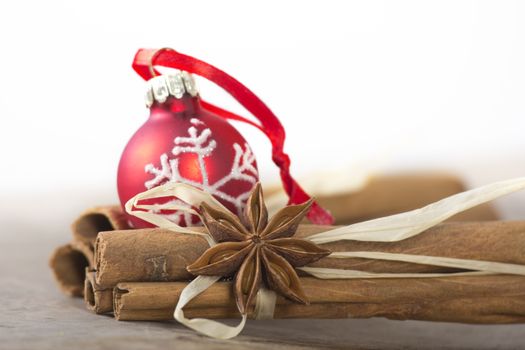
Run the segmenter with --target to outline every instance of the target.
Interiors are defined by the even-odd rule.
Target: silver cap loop
[[[170,96],[174,97],[178,99],[182,98],[185,93],[187,93],[193,97],[198,96],[198,91],[192,75],[185,71],[176,71],[176,72],[164,75],[154,77],[147,82],[147,88],[145,96],[145,101],[148,108],[156,101],[163,104]]]

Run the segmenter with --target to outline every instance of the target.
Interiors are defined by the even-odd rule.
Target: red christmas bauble
[[[235,213],[240,213],[244,206],[249,192],[258,180],[258,173],[255,158],[248,144],[238,131],[224,119],[202,108],[193,80],[189,74],[183,72],[178,74],[157,76],[149,81],[146,101],[150,109],[150,117],[132,137],[123,151],[118,168],[117,184],[120,201],[122,206],[130,199],[139,193],[170,181],[187,183],[211,193],[223,204]],[[197,222],[189,214],[176,211],[162,214],[179,225],[190,225]],[[151,225],[133,216],[127,215],[130,222],[134,228],[152,227]]]

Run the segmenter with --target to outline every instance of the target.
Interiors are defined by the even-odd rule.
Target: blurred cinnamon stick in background
[[[337,225],[346,225],[415,209],[468,189],[458,177],[447,174],[431,172],[427,173],[408,173],[390,174],[369,176],[357,186],[344,182],[342,174],[336,174],[306,178],[301,182],[311,195],[315,197],[319,204],[330,211],[335,218]],[[499,216],[490,204],[484,204],[454,216],[448,221],[474,221],[497,220]],[[265,188],[266,201],[270,211],[275,211],[286,205],[287,199],[281,186]]]
[[[118,205],[109,205],[107,206],[99,206],[87,210],[76,219],[71,226],[71,230],[74,241],[82,242],[88,245],[93,249],[97,234],[102,231],[118,230],[129,229],[130,227],[120,206]]]

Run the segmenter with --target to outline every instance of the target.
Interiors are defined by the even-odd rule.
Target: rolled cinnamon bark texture
[[[147,229],[101,232],[98,236],[95,246],[95,265],[96,273],[95,282],[102,288],[112,288],[118,283],[124,281],[180,281],[189,280],[194,277],[186,270],[186,266],[194,262],[209,246],[205,239],[196,235],[178,233],[164,229],[156,228],[154,229]],[[194,228],[204,232],[204,228]]]
[[[86,268],[94,268],[94,257],[93,253],[95,240],[99,231],[130,229],[120,207],[115,205],[110,206],[100,206],[87,210],[79,216],[71,226],[73,239],[70,243],[57,248],[52,254],[49,263],[56,281],[60,288],[65,294],[77,297],[83,296],[85,290],[84,286],[86,274]]]
[[[194,277],[186,271],[186,266],[195,261],[209,246],[203,238],[195,235],[182,234],[157,228],[126,231],[113,231],[100,233],[97,239],[95,250],[96,283],[102,288],[111,288],[120,282],[183,281]],[[412,254],[493,261],[508,263],[525,264],[525,222],[507,222],[461,223],[442,223],[414,237],[402,241],[389,243],[348,241],[342,241],[321,245],[333,251],[373,251]],[[453,272],[457,269],[401,262],[373,260],[359,258],[341,259],[326,257],[308,266],[359,270],[373,272],[403,273],[412,272]],[[330,229],[326,226],[300,225],[294,237],[303,238]]]
[[[49,264],[52,270],[55,279],[61,291],[67,295],[77,297],[81,297],[83,294],[83,286],[85,275],[85,268],[89,265],[89,261],[83,252],[80,251],[73,248],[72,244],[66,244],[59,247],[54,250],[50,259]]]
[[[130,227],[126,220],[121,207],[117,205],[112,205],[110,206],[101,206],[92,208],[87,210],[76,219],[71,226],[73,241],[77,241],[85,243],[93,248],[98,233],[102,231],[117,230],[129,229]]]
[[[359,318],[382,317],[401,320],[405,319],[470,323],[525,323],[525,277],[504,275],[405,279],[322,280],[313,278],[301,278],[301,283],[311,305],[298,304],[278,296],[273,318]],[[182,291],[188,284],[183,282],[137,283],[119,283],[114,290],[115,317],[119,320],[172,320],[175,306]],[[230,282],[218,282],[191,301],[184,309],[186,317],[225,318],[241,317],[234,302],[233,289]],[[254,304],[247,315],[254,318]]]
[[[98,314],[102,314],[114,311],[113,310],[113,292],[112,288],[106,289],[102,288],[96,283],[95,278],[95,272],[88,269],[87,268],[84,286],[84,300],[87,308],[92,311]]]

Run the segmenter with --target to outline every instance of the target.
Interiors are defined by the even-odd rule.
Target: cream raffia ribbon
[[[346,240],[382,242],[396,242],[415,236],[456,214],[508,194],[525,189],[525,177],[494,183],[451,196],[416,210],[363,222],[315,234],[307,238],[317,244]],[[432,278],[436,277],[499,274],[525,275],[525,265],[513,264],[476,260],[417,255],[376,252],[334,252],[329,256],[335,258],[361,258],[381,260],[400,261],[427,265],[451,267],[468,270],[468,272],[448,273],[375,273],[352,270],[306,267],[298,268],[317,278],[326,279],[375,278]],[[168,183],[142,193],[131,199],[125,206],[127,212],[153,224],[177,232],[205,236],[211,246],[215,244],[211,236],[175,224],[159,214],[145,211],[167,209],[184,211],[197,215],[196,210],[183,206],[170,204],[150,205],[139,204],[140,200],[171,196],[175,196],[193,207],[198,207],[202,202],[223,209],[222,205],[209,194],[189,185],[180,183]],[[207,319],[185,319],[182,309],[188,302],[219,280],[220,276],[198,276],[182,292],[174,313],[174,318],[181,323],[199,332],[215,338],[228,339],[237,336],[245,325],[246,315],[238,325],[233,327]],[[272,318],[276,297],[272,291],[262,290],[257,294],[255,318]]]
[[[160,227],[176,232],[203,236],[212,247],[216,243],[210,235],[193,230],[187,227],[183,227],[174,223],[158,213],[161,210],[175,210],[187,212],[198,216],[200,214],[191,207],[195,207],[198,208],[202,202],[204,202],[215,208],[222,210],[228,210],[218,201],[211,195],[190,185],[182,183],[167,183],[138,194],[129,200],[125,205],[126,212],[154,225]],[[139,204],[140,200],[159,198],[161,197],[176,197],[190,206],[190,207],[184,206],[171,203],[157,204]]]

